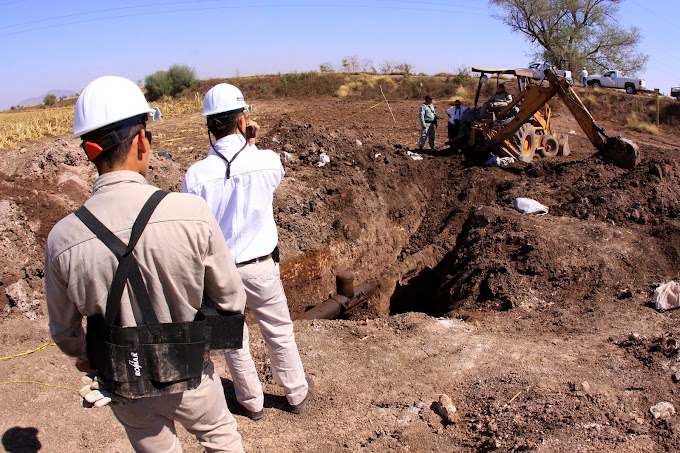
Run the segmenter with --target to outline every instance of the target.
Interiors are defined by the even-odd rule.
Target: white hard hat
[[[151,109],[139,87],[133,82],[125,78],[114,76],[104,76],[93,81],[84,89],[78,98],[75,106],[73,127],[74,131],[74,137],[78,137],[101,128],[138,115],[148,114],[148,120],[154,121],[160,118],[160,109]]]
[[[224,83],[220,83],[209,90],[205,95],[204,102],[203,115],[208,116],[240,109],[249,109],[249,105],[245,103],[243,94],[238,88],[230,84]]]

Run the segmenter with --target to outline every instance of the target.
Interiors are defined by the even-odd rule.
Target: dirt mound
[[[643,282],[638,278],[638,267],[656,266],[660,263],[641,261],[638,252],[643,245],[636,236],[626,231],[597,222],[580,222],[570,218],[551,216],[539,217],[517,213],[511,208],[486,207],[474,211],[467,220],[454,252],[440,264],[439,272],[445,275],[436,300],[438,311],[443,312],[449,309],[482,307],[505,310],[516,307],[542,310],[556,303],[583,303],[600,297],[621,298],[631,297]]]
[[[645,147],[644,152],[645,159],[635,169],[628,171],[609,165],[593,165],[592,161],[575,162],[561,165],[546,161],[538,162],[526,171],[527,175],[533,178],[549,178],[555,181],[556,186],[550,195],[554,197],[553,214],[575,217],[581,219],[596,219],[621,224],[632,223],[658,225],[667,219],[676,219],[680,214],[680,167],[676,152]]]

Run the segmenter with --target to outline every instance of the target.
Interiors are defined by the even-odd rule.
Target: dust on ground
[[[357,283],[376,277],[381,283],[381,292],[341,321],[296,321],[296,335],[306,369],[317,383],[317,394],[303,416],[285,413],[281,389],[274,384],[262,337],[252,328],[252,348],[266,392],[264,420],[257,422],[236,416],[248,451],[650,451],[680,451],[677,416],[655,419],[649,408],[665,400],[678,407],[679,345],[678,312],[657,313],[649,303],[655,285],[680,275],[680,171],[676,136],[647,136],[618,130],[614,118],[604,124],[610,134],[620,133],[640,142],[644,161],[634,170],[619,169],[594,155],[594,150],[571,117],[564,114],[555,119],[556,133],[569,134],[573,155],[500,169],[480,167],[477,161],[459,153],[425,154],[417,161],[406,154],[417,143],[417,102],[390,103],[395,117],[382,104],[325,99],[313,101],[263,100],[255,104],[258,121],[263,125],[259,147],[275,149],[284,156],[287,174],[274,199],[282,256],[282,275],[292,312],[299,313],[333,294],[337,271],[351,268]],[[2,270],[0,285],[7,302],[0,312],[0,357],[31,349],[49,341],[42,283],[42,255],[47,234],[54,223],[86,200],[95,175],[74,140],[64,137],[2,152],[0,193]],[[29,355],[0,362],[3,445],[9,452],[40,445],[44,451],[131,451],[122,430],[108,410],[82,410],[75,392],[81,378],[69,359],[52,347]],[[200,113],[167,120],[153,127],[155,138],[149,181],[165,189],[178,191],[185,169],[205,154],[208,144]],[[544,218],[519,214],[512,207],[513,198],[533,197],[551,208]],[[235,406],[234,392],[222,356],[213,354],[231,407]],[[435,404],[443,393],[449,395],[457,409],[451,421],[442,419]],[[185,451],[200,451],[198,445],[180,428]],[[316,166],[321,152],[331,157],[329,165]],[[8,381],[35,381],[69,388]],[[445,128],[440,128],[437,143],[444,142]]]

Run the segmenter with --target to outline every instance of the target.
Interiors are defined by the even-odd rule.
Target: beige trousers
[[[244,452],[241,437],[237,430],[235,419],[229,411],[226,403],[220,378],[214,371],[214,367],[211,361],[206,368],[201,383],[196,389],[176,394],[138,399],[129,404],[111,406],[112,411],[124,428],[131,444],[136,452],[159,452],[178,453],[183,451],[176,434],[174,421],[180,422],[191,434],[195,435],[207,452]]]
[[[307,395],[308,388],[302,363],[294,337],[293,326],[280,276],[278,264],[271,259],[237,267],[245,287],[247,298],[246,302],[256,319],[269,353],[274,380],[277,384],[282,386],[289,404],[294,405],[301,403]],[[249,333],[246,325],[244,329],[243,349],[225,352],[225,358],[233,380],[237,400],[248,410],[256,412],[263,408],[264,398],[262,388],[249,347]]]

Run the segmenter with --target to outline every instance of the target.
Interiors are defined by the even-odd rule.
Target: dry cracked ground
[[[610,134],[620,133],[638,142],[645,159],[635,170],[623,170],[600,158],[565,109],[556,120],[557,133],[571,134],[572,155],[506,168],[483,168],[476,159],[456,153],[427,154],[414,161],[406,152],[417,142],[416,102],[393,102],[394,121],[386,107],[369,101],[315,100],[260,100],[255,109],[263,128],[259,144],[285,155],[286,177],[274,200],[282,255],[282,274],[292,312],[298,315],[335,292],[335,275],[349,268],[357,284],[375,278],[381,290],[341,320],[296,320],[296,335],[306,369],[318,384],[316,397],[302,416],[283,412],[284,397],[273,381],[261,336],[252,328],[252,347],[267,394],[264,419],[257,422],[236,416],[246,449],[255,452],[378,451],[427,452],[529,451],[536,452],[641,452],[680,451],[680,414],[655,417],[649,409],[662,401],[680,408],[679,312],[656,312],[651,304],[654,287],[680,275],[680,164],[677,132],[648,137],[624,130],[612,118],[600,118]],[[0,286],[4,295],[0,324],[0,357],[35,349],[49,341],[42,277],[42,255],[47,234],[55,222],[79,206],[87,197],[95,175],[74,140],[65,136],[28,144],[17,150],[2,150],[0,190]],[[122,430],[108,410],[83,409],[75,391],[81,380],[71,361],[52,346],[31,354],[0,361],[0,430],[5,451],[131,451]],[[208,144],[200,113],[167,119],[152,128],[157,139],[149,180],[163,189],[178,190],[185,169],[205,154]],[[543,218],[520,214],[511,207],[515,197],[533,197],[551,209]],[[222,357],[213,353],[229,405],[234,408],[233,388]],[[443,394],[449,396],[456,412],[444,418],[437,404]],[[182,428],[178,429],[186,451],[201,451],[198,445]],[[330,165],[316,166],[321,152],[331,157]]]

